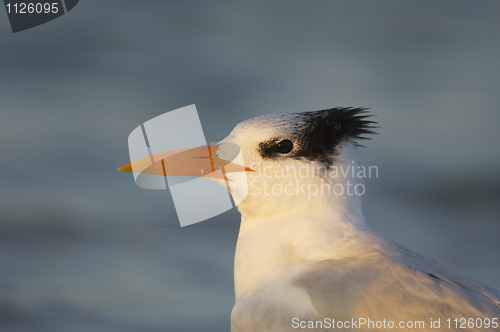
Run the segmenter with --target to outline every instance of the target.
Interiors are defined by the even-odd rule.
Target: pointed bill
[[[149,174],[163,176],[190,176],[205,177],[219,179],[226,179],[223,173],[240,172],[252,172],[252,169],[219,158],[215,152],[220,147],[216,145],[210,146],[203,146],[195,148],[180,149],[158,153],[135,160],[118,168],[118,171]]]

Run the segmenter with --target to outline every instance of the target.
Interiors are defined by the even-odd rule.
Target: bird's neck
[[[291,269],[300,268],[306,263],[342,258],[350,254],[346,249],[346,242],[358,239],[360,234],[370,230],[361,211],[361,196],[364,192],[363,178],[360,174],[355,145],[351,142],[347,142],[339,147],[339,152],[335,157],[334,166],[330,166],[326,173],[319,163],[288,160],[283,168],[291,167],[298,172],[282,172],[278,166],[266,173],[266,167],[249,178],[249,191],[247,196],[238,206],[242,218],[235,256],[235,289],[237,298],[247,296],[258,291],[272,280],[279,280],[279,275],[294,275],[283,273]]]
[[[295,268],[302,263],[316,262],[326,260],[340,258],[347,254],[341,250],[342,241],[351,238],[360,232],[370,231],[362,214],[359,197],[343,195],[339,196],[318,198],[314,201],[310,201],[306,204],[309,208],[290,209],[291,213],[263,219],[242,213],[242,218],[235,256],[235,290],[237,299],[257,292],[269,282],[291,268]]]

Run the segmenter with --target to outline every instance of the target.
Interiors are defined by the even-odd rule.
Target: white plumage
[[[236,301],[231,317],[232,332],[299,331],[329,331],[334,330],[326,326],[310,329],[309,322],[365,320],[393,322],[424,321],[424,328],[404,328],[409,331],[431,331],[431,322],[440,319],[441,330],[479,331],[492,330],[492,318],[500,319],[500,293],[460,269],[440,260],[418,254],[393,241],[371,231],[362,213],[360,195],[315,194],[312,198],[307,189],[312,183],[319,187],[362,183],[362,179],[350,174],[335,178],[318,171],[324,167],[352,167],[358,163],[355,140],[370,132],[371,125],[362,109],[332,109],[315,112],[261,116],[240,123],[219,145],[218,155],[224,159],[224,142],[236,143],[241,149],[245,165],[256,171],[247,175],[249,194],[237,207],[241,213],[241,226],[236,249],[234,270]],[[290,173],[283,175],[283,169],[298,169],[302,166],[314,170],[306,178]],[[476,319],[474,326],[463,329],[455,328],[454,318]],[[340,330],[381,331],[390,329],[364,326],[334,329]],[[285,140],[293,142],[293,149],[285,153],[279,152],[277,145]],[[490,320],[490,329],[484,328],[486,318]],[[477,328],[477,318],[481,320],[483,327]],[[288,186],[288,193],[277,191]],[[452,320],[452,327],[448,328],[448,319]],[[306,191],[297,190],[302,186]]]

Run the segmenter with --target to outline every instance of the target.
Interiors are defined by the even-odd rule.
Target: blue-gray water
[[[6,14],[0,8],[0,191],[0,330],[8,332],[129,331],[228,331],[233,300],[232,262],[240,215],[233,210],[197,226],[180,229],[169,192],[138,189],[130,175],[115,170],[128,161],[127,137],[131,130],[152,117],[177,108],[196,103],[208,142],[220,140],[240,121],[260,114],[307,111],[339,106],[369,107],[377,117],[380,133],[360,151],[364,164],[379,166],[379,179],[368,179],[363,212],[373,229],[398,241],[419,252],[450,261],[498,289],[500,285],[500,144],[500,2],[496,1],[278,1],[115,1],[82,0],[70,13],[44,25],[12,35]]]

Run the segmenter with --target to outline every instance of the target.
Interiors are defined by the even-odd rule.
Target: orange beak
[[[159,153],[138,159],[120,167],[118,171],[150,174],[164,176],[193,176],[214,178],[228,180],[223,174],[233,172],[253,172],[252,169],[221,159],[215,152],[219,147],[217,146],[202,146],[200,147],[175,150]]]

